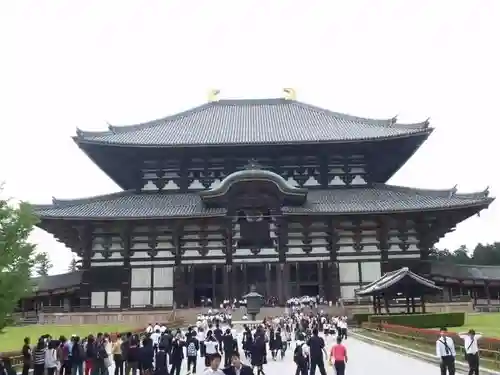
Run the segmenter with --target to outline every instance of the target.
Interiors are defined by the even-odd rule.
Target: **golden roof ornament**
[[[295,89],[291,88],[284,88],[283,91],[285,94],[285,99],[288,100],[296,100],[296,93]]]
[[[208,96],[208,101],[210,102],[214,102],[218,101],[218,95],[220,94],[220,90],[216,89],[213,89],[209,91]]]

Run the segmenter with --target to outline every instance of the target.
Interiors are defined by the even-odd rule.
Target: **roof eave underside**
[[[285,216],[345,216],[368,215],[380,215],[403,214],[408,214],[422,212],[434,212],[451,211],[469,209],[477,209],[469,217],[488,207],[495,198],[487,198],[485,202],[471,204],[452,207],[434,208],[408,210],[372,211],[342,212],[338,211],[334,212],[281,212]],[[138,220],[157,220],[161,218],[169,220],[183,220],[192,218],[195,219],[225,217],[226,211],[215,214],[181,215],[175,215],[166,217],[162,216],[111,216],[107,217],[99,216],[52,216],[43,214],[43,210],[48,209],[47,205],[41,206],[33,206],[36,214],[40,219],[53,220],[84,221],[106,221],[121,220],[125,221]]]

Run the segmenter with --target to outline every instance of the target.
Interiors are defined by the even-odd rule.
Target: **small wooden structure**
[[[425,278],[413,272],[406,266],[401,269],[389,272],[385,274],[380,278],[356,291],[356,294],[361,297],[369,296],[373,296],[373,305],[374,313],[378,314],[382,314],[382,299],[384,302],[386,313],[389,313],[389,300],[399,296],[406,298],[406,309],[407,313],[416,313],[416,299],[419,299],[421,306],[421,312],[425,314],[425,295],[440,293],[443,290],[432,281]]]

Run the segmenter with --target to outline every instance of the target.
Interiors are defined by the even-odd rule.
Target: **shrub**
[[[420,328],[456,327],[463,326],[465,322],[465,313],[461,312],[453,312],[451,313],[440,313],[418,314],[383,315],[373,315],[368,318],[369,323],[384,323],[409,327]]]
[[[426,329],[397,325],[382,323],[363,323],[361,327],[372,330],[380,330],[387,334],[396,338],[421,342],[434,347],[440,333],[438,329]],[[480,354],[481,356],[498,359],[500,352],[500,338],[483,337],[479,340]],[[464,352],[463,344],[463,340],[459,337],[457,333],[449,332],[449,336],[454,340],[458,357]]]

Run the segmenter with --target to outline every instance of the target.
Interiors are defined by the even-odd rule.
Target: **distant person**
[[[455,362],[456,352],[454,343],[451,337],[448,336],[447,328],[445,327],[440,329],[440,336],[436,342],[436,355],[440,360],[440,365],[441,375],[455,375]]]
[[[464,341],[465,355],[467,361],[469,366],[469,370],[468,375],[479,375],[479,352],[478,341],[482,336],[481,334],[477,334],[472,328],[466,333],[459,333],[459,337]]]
[[[345,375],[346,364],[348,360],[346,347],[342,343],[341,337],[337,337],[335,345],[331,348],[329,359],[330,364],[335,368],[336,375]]]

